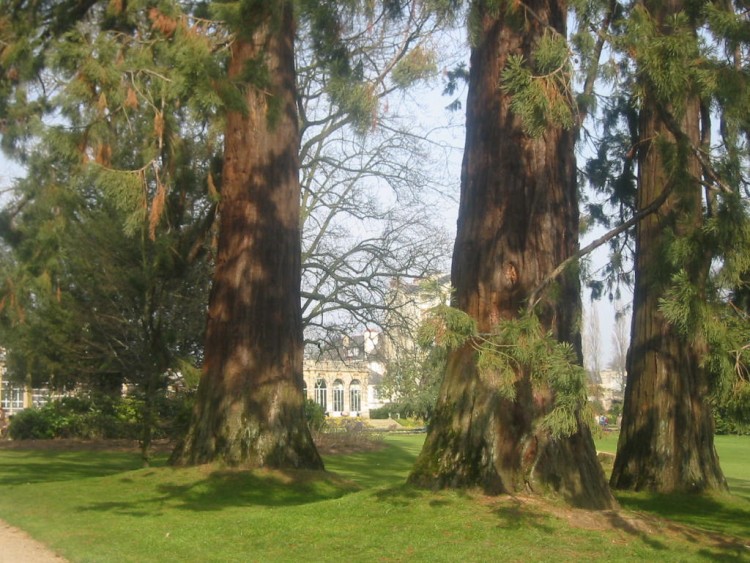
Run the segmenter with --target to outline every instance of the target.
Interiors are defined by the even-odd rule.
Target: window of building
[[[344,383],[338,379],[334,381],[333,388],[333,412],[342,412],[344,409]]]
[[[315,395],[314,399],[324,410],[327,410],[327,388],[325,380],[321,379],[318,379],[315,384]]]
[[[24,405],[24,387],[11,386],[9,382],[3,380],[2,385],[2,404],[0,405],[8,414],[23,409]]]
[[[45,389],[33,389],[32,394],[32,406],[36,408],[41,408],[49,402],[49,392]]]
[[[361,389],[359,380],[355,380],[357,379],[351,381],[350,388],[350,410],[355,413],[359,413],[361,410]]]

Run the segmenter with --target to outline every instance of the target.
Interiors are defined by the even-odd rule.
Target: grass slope
[[[163,465],[139,470],[137,455],[117,452],[60,452],[0,450],[0,517],[24,529],[72,561],[341,561],[532,561],[625,560],[694,561],[749,557],[750,551],[720,533],[749,538],[750,502],[749,498],[687,498],[683,507],[672,500],[661,504],[646,496],[625,497],[624,505],[646,515],[641,517],[628,511],[600,513],[571,510],[557,504],[526,497],[487,497],[478,492],[428,492],[403,485],[424,436],[391,436],[381,451],[326,457],[327,474],[269,471],[242,472],[203,467],[176,470]],[[745,438],[721,454],[740,482],[750,476],[742,458],[750,448],[750,439]],[[676,520],[701,527],[695,528],[659,518],[669,509]],[[694,512],[708,510],[707,521],[697,521]]]

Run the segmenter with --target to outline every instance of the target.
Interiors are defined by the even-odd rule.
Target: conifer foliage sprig
[[[536,137],[541,135],[549,123],[566,128],[574,126],[576,122],[574,97],[571,87],[571,68],[567,40],[558,34],[548,30],[536,46],[533,61],[527,61],[522,55],[516,54],[510,56],[502,75],[501,88],[512,95],[511,110],[522,119],[524,128],[529,135]]]
[[[517,381],[528,376],[535,391],[549,391],[554,403],[540,423],[555,439],[569,436],[578,430],[579,420],[588,425],[593,418],[590,414],[587,400],[585,370],[578,364],[575,351],[569,343],[560,342],[550,333],[545,333],[537,317],[532,313],[526,312],[515,319],[503,320],[488,333],[479,333],[475,321],[467,313],[443,304],[432,309],[422,325],[420,339],[422,343],[433,342],[436,346],[450,349],[470,345],[476,353],[478,374],[484,384],[504,399],[512,401],[516,399]]]

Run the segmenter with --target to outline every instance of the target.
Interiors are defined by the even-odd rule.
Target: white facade
[[[381,375],[371,370],[367,362],[357,362],[347,363],[337,360],[326,360],[320,361],[306,360],[304,366],[304,391],[305,397],[314,401],[323,407],[324,411],[331,416],[336,417],[347,416],[369,418],[370,410],[383,406],[382,401],[378,400],[377,386],[380,382]]]
[[[624,392],[625,378],[624,374],[611,370],[599,371],[599,382],[597,383],[598,393],[598,397],[601,402],[603,407],[607,410],[611,409],[613,403],[622,402],[624,398]]]

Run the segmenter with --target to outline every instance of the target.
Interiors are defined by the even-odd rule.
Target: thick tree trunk
[[[502,12],[481,15],[482,33],[472,52],[467,111],[467,133],[462,173],[462,191],[452,272],[456,306],[477,320],[479,331],[486,332],[500,320],[516,318],[532,290],[562,261],[576,251],[578,242],[578,215],[574,152],[574,132],[550,125],[538,139],[524,134],[521,122],[509,109],[510,98],[500,90],[501,73],[510,54],[520,54],[532,61],[534,46],[548,25],[565,35],[566,6],[561,2],[536,0],[527,5],[535,14]],[[481,487],[492,493],[524,491],[558,493],[575,505],[604,509],[614,505],[587,426],[580,419],[576,434],[556,441],[540,425],[542,417],[550,411],[554,398],[549,390],[533,389],[528,375],[518,375],[515,401],[503,399],[478,376],[475,353],[470,346],[451,351],[438,401],[424,448],[410,477],[411,483],[433,487]],[[540,307],[541,322],[561,340],[574,343],[580,350],[579,318],[581,310],[577,273],[563,277],[554,293]]]
[[[172,458],[178,464],[194,464],[219,461],[232,465],[309,468],[322,468],[322,463],[309,433],[303,411],[302,338],[300,303],[300,261],[298,153],[299,138],[295,100],[295,81],[293,51],[294,28],[291,2],[269,3],[265,14],[257,8],[233,43],[229,77],[241,82],[249,69],[265,63],[270,84],[246,84],[246,112],[228,113],[220,210],[219,246],[208,314],[204,369],[189,433]]]
[[[700,227],[703,216],[700,163],[687,150],[684,168],[680,172],[668,171],[662,148],[667,143],[677,150],[685,150],[685,140],[698,147],[701,137],[700,107],[698,98],[690,99],[678,124],[687,139],[677,140],[665,124],[652,90],[646,85],[646,95],[641,111],[637,206],[641,210],[658,198],[667,188],[671,190],[669,197],[657,213],[650,214],[637,225],[634,303],[622,424],[614,467],[610,483],[615,488],[664,492],[683,491],[724,490],[726,485],[713,442],[713,422],[709,401],[709,386],[701,361],[707,346],[702,337],[686,338],[668,323],[659,309],[659,301],[663,297],[678,266],[669,262],[668,247],[670,238],[688,236]],[[710,256],[705,255],[684,266],[697,288],[704,287],[710,264]],[[661,21],[680,10],[680,1],[657,5],[655,14]]]

